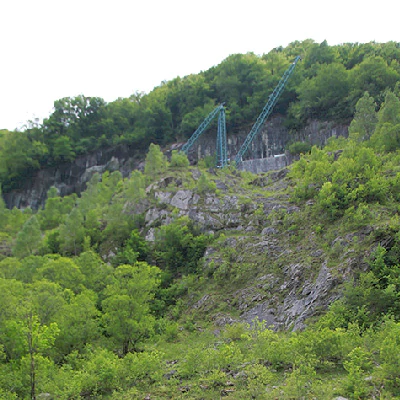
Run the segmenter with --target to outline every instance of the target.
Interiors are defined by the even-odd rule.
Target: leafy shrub
[[[198,262],[203,255],[207,245],[211,242],[211,236],[197,232],[195,227],[188,217],[183,217],[177,219],[170,224],[161,227],[155,232],[156,239],[154,249],[154,255],[158,265],[169,271],[175,276],[178,274],[189,274],[197,271]]]
[[[180,168],[184,168],[189,166],[189,161],[185,153],[181,152],[176,151],[178,150],[173,150],[172,153],[170,163],[170,167]]]
[[[213,181],[207,178],[207,177],[203,172],[197,182],[197,189],[200,194],[210,193],[214,193],[216,190],[216,183]]]
[[[288,149],[291,154],[294,155],[303,154],[308,153],[311,149],[312,145],[306,142],[297,141],[299,142],[295,142],[289,145]]]

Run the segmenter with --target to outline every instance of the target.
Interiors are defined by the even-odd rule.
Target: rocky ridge
[[[239,173],[233,172],[222,178],[218,171],[214,171],[217,190],[213,193],[200,193],[194,188],[189,188],[178,178],[171,176],[165,178],[147,188],[148,200],[139,207],[127,206],[125,212],[132,213],[144,212],[146,239],[152,242],[157,227],[171,222],[174,217],[187,216],[206,232],[214,233],[218,239],[215,244],[207,248],[203,263],[203,272],[221,282],[232,282],[231,287],[226,287],[220,292],[207,293],[191,300],[191,308],[209,317],[217,326],[241,320],[250,323],[257,318],[276,330],[303,329],[307,319],[318,314],[339,297],[341,284],[352,275],[352,271],[362,266],[362,260],[354,258],[351,252],[341,254],[334,266],[331,265],[332,254],[320,248],[315,232],[304,232],[293,228],[306,211],[290,202],[287,189],[291,183],[286,176],[288,168],[257,177],[250,182],[247,189],[239,184]],[[196,182],[200,173],[194,168],[191,176]],[[336,238],[332,243],[343,240],[342,247],[346,248],[346,239]],[[222,311],[216,309],[216,305],[222,303],[227,307]],[[350,243],[352,238],[346,238]]]

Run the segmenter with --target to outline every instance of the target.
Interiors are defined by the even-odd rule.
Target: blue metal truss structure
[[[227,149],[226,125],[225,110],[223,107],[219,113],[218,123],[217,144],[216,148],[217,150],[217,158],[216,163],[217,167],[222,168],[228,164]]]
[[[268,101],[264,107],[246,138],[245,141],[239,150],[235,158],[236,165],[237,169],[241,164],[243,160],[243,156],[247,151],[254,138],[257,134],[265,121],[268,118],[277,102],[289,78],[293,72],[297,63],[301,60],[301,56],[297,56],[295,60],[285,72],[282,77],[278,84],[275,88],[273,92],[269,97]]]
[[[216,115],[223,110],[224,110],[224,106],[225,105],[221,104],[215,108],[204,120],[199,126],[189,139],[182,147],[181,151],[182,151],[187,154],[189,150],[193,145],[195,142],[207,128]]]
[[[216,166],[222,168],[228,165],[227,145],[226,124],[224,102],[215,108],[203,121],[189,139],[183,146],[181,150],[186,154],[196,141],[204,132],[219,112],[218,123],[218,128],[216,148]],[[297,64],[301,59],[301,57],[297,56],[294,61],[285,72],[269,98],[266,104],[257,119],[238,152],[235,158],[236,167],[239,168],[243,161],[243,156],[248,150],[253,140],[260,130],[264,122],[268,118],[277,102],[289,78],[292,74]]]

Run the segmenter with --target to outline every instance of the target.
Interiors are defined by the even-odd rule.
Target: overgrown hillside
[[[129,98],[121,98],[108,104],[101,98],[79,96],[55,100],[53,113],[39,125],[27,122],[27,129],[21,132],[10,132],[0,129],[0,182],[5,192],[17,187],[35,171],[45,166],[54,165],[72,160],[78,155],[91,152],[97,149],[122,144],[132,146],[138,153],[146,151],[150,143],[162,145],[179,141],[186,141],[210,111],[219,103],[225,102],[227,110],[227,124],[228,134],[242,130],[247,131],[254,122],[283,73],[299,54],[302,58],[273,112],[284,116],[286,126],[295,132],[310,119],[346,122],[350,121],[359,98],[367,90],[379,107],[388,89],[393,90],[400,77],[400,47],[398,42],[357,44],[353,42],[330,47],[325,41],[319,44],[311,40],[293,42],[284,48],[280,47],[260,56],[251,53],[231,55],[218,65],[198,74],[163,82],[149,94],[135,93]]]
[[[358,100],[348,139],[332,139],[324,150],[314,147],[289,169],[258,176],[230,168],[210,169],[206,160],[191,168],[185,156],[174,151],[168,163],[156,144],[149,147],[144,172],[134,171],[129,179],[122,179],[118,172],[94,176],[83,195],[60,198],[52,189],[45,207],[34,214],[29,210],[9,210],[0,204],[0,398],[113,399],[214,399],[223,396],[234,399],[365,398],[390,399],[400,397],[400,301],[400,227],[398,202],[400,198],[400,101],[396,93],[388,91],[378,113],[373,98],[366,94]]]

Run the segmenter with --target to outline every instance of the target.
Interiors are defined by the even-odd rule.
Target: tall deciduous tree
[[[71,293],[68,300],[57,315],[55,319],[60,329],[60,333],[55,343],[58,353],[60,359],[74,350],[82,351],[86,344],[95,342],[100,337],[100,331],[98,323],[99,312],[96,306],[97,300],[97,296],[92,290],[85,290],[76,296]]]
[[[308,117],[314,117],[322,116],[330,118],[345,118],[349,117],[349,110],[346,103],[346,98],[349,93],[349,84],[348,73],[342,64],[335,63],[319,66],[315,77],[303,81],[298,89],[303,111]]]
[[[366,91],[363,96],[359,100],[356,105],[356,111],[353,119],[350,125],[349,130],[350,137],[358,141],[361,141],[369,139],[373,133],[375,129],[377,121],[376,104],[373,98]]]
[[[42,239],[42,237],[39,223],[35,215],[34,215],[24,224],[20,232],[18,233],[13,251],[14,255],[21,258],[34,254],[37,250]]]
[[[58,284],[62,287],[67,289],[71,289],[73,292],[78,293],[83,289],[85,278],[79,268],[72,259],[65,257],[54,256],[48,258],[41,267],[38,268],[34,276],[34,279],[45,279]]]
[[[116,345],[120,348],[123,355],[135,349],[138,342],[151,335],[154,329],[154,318],[149,312],[150,301],[154,298],[155,291],[159,284],[159,278],[160,270],[156,267],[151,266],[144,262],[139,262],[133,266],[127,265],[122,265],[117,268],[114,275],[115,282],[107,287],[105,290],[106,299],[102,303],[104,314],[104,324],[109,335],[113,338]]]
[[[66,254],[72,254],[77,255],[82,249],[85,232],[83,224],[83,218],[78,208],[74,208],[68,216],[65,222],[65,224],[60,227],[60,233],[61,251]]]
[[[36,400],[37,386],[38,359],[43,358],[43,352],[54,344],[55,339],[59,333],[59,329],[56,323],[51,323],[49,326],[41,325],[37,317],[31,311],[26,317],[25,321],[24,332],[26,336],[26,343],[27,343],[30,385],[30,397],[32,400]],[[25,362],[22,362],[22,366],[24,366]]]
[[[374,147],[379,150],[392,151],[396,150],[400,148],[400,100],[393,92],[389,91],[385,97],[385,101],[378,113],[378,121],[376,129],[371,138],[371,141]]]
[[[159,146],[152,143],[150,145],[149,150],[146,157],[145,164],[144,172],[148,177],[153,178],[157,177],[157,176],[165,171],[167,167],[167,163],[166,159]]]

